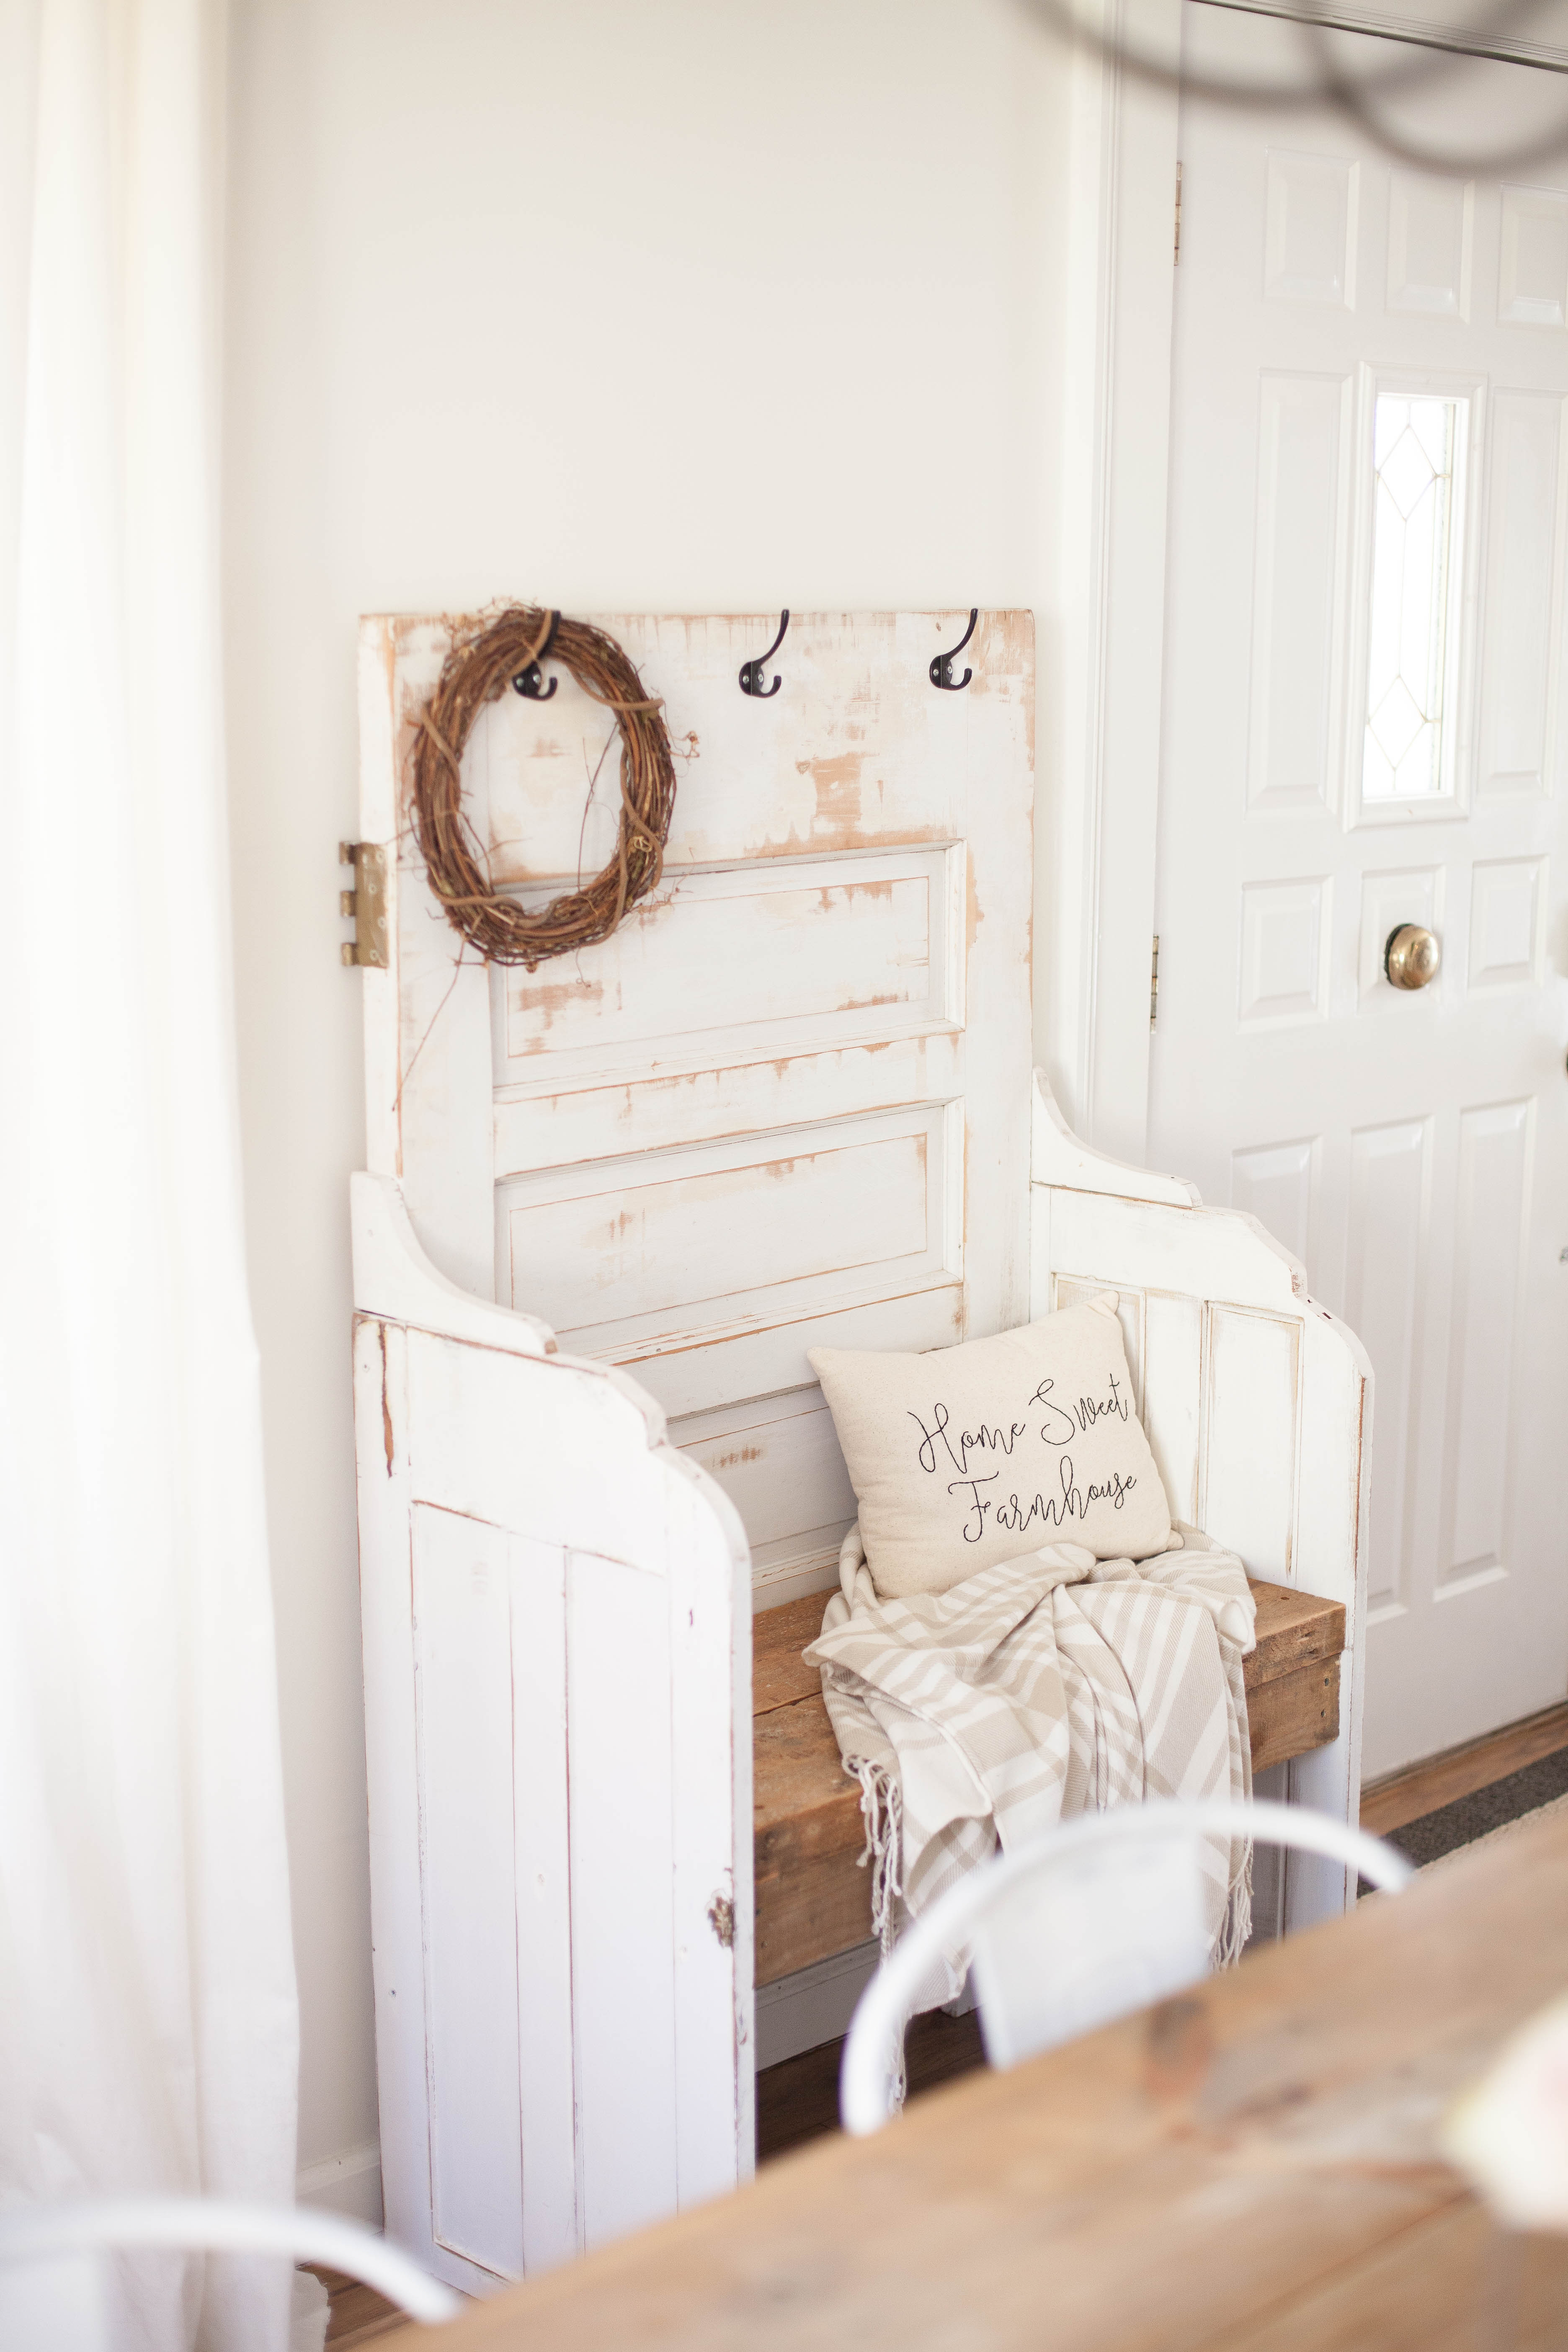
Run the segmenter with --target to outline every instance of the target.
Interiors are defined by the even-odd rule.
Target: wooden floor
[[[370,2287],[320,2265],[309,2265],[328,2288],[330,2306],[325,2345],[343,2349],[384,2339],[413,2326],[399,2310]]]
[[[838,2128],[838,2079],[843,2037],[758,2073],[757,2083],[757,2159],[761,2165]],[[905,2046],[908,2096],[910,2100],[985,2063],[978,2015],[974,2011],[954,2019],[939,2011],[913,2019],[907,2032]]]
[[[1382,1836],[1463,1797],[1472,1795],[1529,1765],[1568,1748],[1568,1705],[1560,1705],[1368,1785],[1362,1792],[1360,1826]]]

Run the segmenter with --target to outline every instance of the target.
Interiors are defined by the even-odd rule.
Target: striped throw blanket
[[[906,1916],[918,1913],[979,1861],[1038,1839],[1065,1816],[1157,1796],[1248,1798],[1252,1780],[1242,1661],[1255,1643],[1255,1608],[1241,1559],[1185,1528],[1179,1548],[1145,1560],[1097,1560],[1085,1547],[1062,1542],[983,1570],[942,1592],[878,1598],[856,1528],[840,1553],[841,1591],[828,1601],[821,1635],[804,1655],[821,1669],[826,1700],[847,1769],[861,1784],[876,1932],[889,1950]],[[1214,1839],[1205,1853],[1205,1896],[1215,1964],[1237,1958],[1250,1929],[1250,1847]],[[951,1972],[925,2006],[953,1996],[960,1982]]]

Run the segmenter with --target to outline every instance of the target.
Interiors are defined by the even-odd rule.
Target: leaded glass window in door
[[[1462,572],[1463,457],[1470,404],[1464,398],[1389,393],[1376,397],[1373,422],[1373,497],[1366,706],[1362,783],[1363,803],[1428,798],[1452,790],[1453,727],[1459,633],[1458,603]]]

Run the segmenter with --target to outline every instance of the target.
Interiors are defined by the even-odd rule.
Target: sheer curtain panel
[[[0,0],[0,2199],[14,2203],[128,2191],[293,2200],[297,2050],[255,1350],[246,1286],[237,1145],[224,799],[216,517],[224,17],[214,0]],[[122,2267],[121,2338],[148,2351],[282,2352],[289,2297],[281,2265],[152,2255]]]

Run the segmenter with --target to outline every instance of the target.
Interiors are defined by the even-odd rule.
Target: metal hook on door
[[[781,676],[775,675],[771,687],[764,688],[762,681],[764,666],[776,654],[787,630],[790,616],[788,607],[782,611],[778,631],[772,644],[763,655],[746,661],[740,669],[739,681],[742,691],[749,696],[761,698],[769,698],[779,691],[782,682]]]
[[[943,690],[957,691],[967,686],[973,676],[973,669],[966,666],[963,678],[955,679],[952,675],[952,662],[968,644],[975,629],[979,608],[972,608],[967,627],[957,645],[947,653],[940,654],[931,661],[930,677],[933,686]]]
[[[545,687],[541,664],[551,651],[561,615],[557,610],[551,613],[549,627],[533,660],[511,678],[512,688],[522,698],[542,701],[552,698],[557,691],[559,680],[553,676]]]

